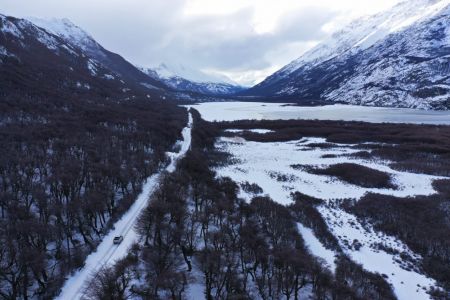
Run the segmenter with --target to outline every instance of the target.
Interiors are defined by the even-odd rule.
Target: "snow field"
[[[247,181],[258,184],[263,190],[263,194],[270,196],[273,200],[285,205],[292,203],[290,193],[298,191],[307,195],[325,200],[327,203],[318,207],[332,234],[336,236],[343,251],[367,270],[384,274],[388,282],[393,285],[394,291],[400,300],[419,299],[430,299],[423,287],[427,289],[435,284],[434,280],[425,276],[414,268],[405,269],[406,263],[401,260],[400,256],[378,249],[377,244],[381,244],[401,252],[408,253],[415,261],[420,261],[421,257],[410,250],[407,245],[393,237],[374,230],[371,225],[362,225],[355,216],[344,211],[337,205],[341,199],[359,199],[368,192],[403,197],[421,195],[429,195],[435,193],[432,184],[433,180],[444,177],[395,171],[382,161],[369,161],[341,156],[359,151],[350,145],[333,144],[337,147],[327,149],[308,147],[309,144],[327,142],[322,138],[309,138],[296,141],[264,143],[247,141],[240,137],[229,138],[221,137],[216,144],[217,149],[231,153],[236,161],[233,164],[217,168],[218,176],[229,177],[238,183]],[[346,162],[354,163],[390,173],[398,187],[393,189],[364,188],[350,184],[329,176],[311,174],[301,169],[295,169],[290,166],[296,164],[319,167]],[[333,251],[325,248],[310,229],[299,223],[298,228],[311,252],[326,261],[331,270],[335,268]],[[240,196],[248,200],[255,196],[240,189]],[[287,175],[287,181],[278,181],[274,174]],[[352,246],[354,239],[362,245],[358,250]],[[336,157],[322,158],[326,154],[336,155]]]
[[[318,240],[313,231],[309,228],[298,222],[297,224],[298,229],[311,253],[322,259],[326,262],[326,266],[334,273],[336,268],[335,259],[335,252],[324,247],[322,243]]]
[[[186,105],[187,108],[193,108],[199,111],[205,121],[214,121],[257,120],[287,120],[291,119],[318,120],[332,120],[359,121],[379,123],[387,122],[392,123],[441,124],[450,124],[450,111],[428,111],[415,109],[401,108],[375,107],[371,107],[352,105],[344,105],[340,104],[312,107],[292,106],[292,104],[284,103],[239,102],[203,102],[203,103],[192,105]]]

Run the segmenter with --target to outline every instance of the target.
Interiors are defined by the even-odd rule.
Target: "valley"
[[[445,299],[449,281],[447,263],[449,252],[447,203],[449,198],[450,174],[448,150],[450,146],[450,127],[443,125],[426,125],[306,120],[241,120],[221,122],[204,122],[198,112],[191,108],[194,119],[191,148],[174,173],[164,177],[159,188],[154,193],[136,228],[141,240],[127,258],[103,271],[101,276],[125,269],[130,273],[119,273],[109,280],[119,280],[126,275],[136,285],[124,287],[125,294],[149,295],[155,292],[138,278],[154,278],[160,267],[171,274],[164,283],[152,281],[150,286],[157,286],[160,297],[170,296],[173,290],[188,299],[240,297],[253,299],[266,297],[279,298],[299,297],[309,299],[333,297],[341,299]],[[432,163],[440,164],[442,168],[429,168]],[[94,277],[93,286],[101,287]],[[154,259],[152,264],[139,262]],[[156,239],[162,233],[163,241]],[[176,246],[180,241],[185,248]]]
[[[0,15],[0,299],[11,300],[65,299],[76,300],[170,299],[175,300],[249,299],[278,300],[449,300],[450,292],[450,0],[366,1],[256,1],[215,1],[181,0],[174,3],[152,0],[137,0],[128,5],[115,1],[40,1],[36,4],[5,0]]]
[[[403,229],[383,231],[378,225],[377,214],[384,213],[382,208],[368,218],[363,205],[356,211],[348,208],[363,199],[373,198],[376,206],[377,197],[389,196],[387,201],[421,201],[425,206],[428,201],[448,202],[449,194],[442,187],[450,184],[448,146],[449,126],[402,125],[336,121],[300,120],[275,121],[271,117],[272,111],[284,109],[277,104],[266,110],[266,104],[244,104],[224,103],[225,111],[230,110],[230,114],[217,115],[223,121],[219,126],[225,129],[215,145],[216,149],[229,155],[227,161],[214,168],[220,177],[228,177],[240,185],[239,196],[250,201],[255,197],[267,196],[281,204],[292,207],[299,197],[311,202],[326,226],[317,228],[317,220],[300,217],[299,231],[309,237],[315,229],[323,245],[317,245],[317,238],[312,237],[311,241],[316,243],[312,253],[324,259],[331,270],[335,269],[334,263],[327,252],[344,253],[363,266],[366,270],[380,274],[393,286],[396,296],[400,299],[430,299],[426,291],[437,283],[431,277],[446,278],[432,265],[428,265],[430,258],[422,258],[430,252],[417,253],[417,243],[414,239],[398,240]],[[198,106],[210,120],[214,115],[215,109],[220,103],[204,104]],[[389,186],[385,187],[377,182],[371,169],[388,174]],[[260,116],[261,121],[240,120],[240,115],[232,110],[249,112],[250,116]],[[346,164],[348,169],[336,169],[335,173],[318,173],[313,171]],[[439,238],[443,248],[448,248],[448,237],[444,229]],[[426,168],[427,163],[443,164],[442,171]],[[360,181],[366,176],[365,182],[375,182],[369,187],[360,186],[355,179]],[[443,225],[449,217],[444,207]],[[434,219],[425,219],[422,225],[427,226]],[[410,217],[417,218],[421,211],[415,211]],[[330,245],[329,237],[338,242]],[[337,174],[347,174],[344,180]],[[412,135],[403,135],[402,132],[416,133]],[[398,211],[390,214],[402,214],[406,212]],[[423,231],[436,230],[432,226]],[[449,257],[446,253],[443,263]],[[439,135],[431,133],[439,130]],[[234,116],[234,120],[230,121],[229,117]],[[355,166],[364,166],[365,170]],[[437,232],[430,232],[430,237]],[[357,113],[353,118],[358,119]]]

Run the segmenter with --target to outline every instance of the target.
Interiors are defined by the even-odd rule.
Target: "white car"
[[[123,236],[116,236],[115,238],[114,236],[113,243],[114,244],[120,244],[123,240]]]

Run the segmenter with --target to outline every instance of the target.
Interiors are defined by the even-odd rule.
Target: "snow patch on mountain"
[[[0,47],[0,58],[3,57],[14,57],[14,55],[8,52],[8,51],[5,47],[1,46]]]
[[[79,27],[66,18],[60,19],[55,18],[49,19],[44,19],[32,17],[29,17],[28,20],[47,31],[64,39],[65,41],[75,45],[84,51],[91,52],[99,52],[100,46],[94,39],[93,37],[84,30]]]
[[[148,68],[139,67],[144,73],[153,78],[161,80],[167,85],[178,91],[193,92],[210,95],[225,95],[234,93],[242,90],[244,88],[241,87],[226,76],[208,73],[178,64],[171,65],[164,63],[156,67]]]
[[[334,33],[329,39],[318,45],[293,62],[282,68],[279,72],[284,75],[288,75],[301,67],[304,63],[318,64],[348,51],[356,51],[368,48],[391,33],[396,32],[414,23],[436,14],[450,4],[450,0],[408,0],[398,4],[391,9],[372,16],[364,17],[351,22],[351,23],[342,29]]]
[[[0,46],[0,55],[4,56],[8,56],[8,51],[2,46]]]
[[[1,32],[4,34],[10,34],[20,39],[24,39],[23,35],[19,29],[13,22],[9,21],[7,17],[3,15],[0,14],[1,28]]]
[[[181,64],[173,64],[163,63],[158,66],[151,68],[153,70],[162,78],[166,79],[170,79],[176,77],[183,78],[193,82],[200,83],[223,83],[237,86],[238,84],[233,81],[227,77],[222,75],[204,72]]]
[[[262,82],[244,93],[244,95],[253,95],[278,97],[286,97],[297,102],[312,100],[347,103],[360,105],[402,107],[426,109],[450,109],[450,37],[449,32],[450,0],[409,0],[396,5],[391,9],[372,16],[359,19],[333,34],[330,38],[312,49],[299,58],[275,73]]]
[[[96,76],[97,74],[97,68],[98,68],[95,62],[91,59],[89,59],[87,63],[87,66],[89,70],[91,73],[91,75]]]
[[[60,42],[56,40],[54,36],[48,34],[44,31],[36,28],[37,29],[36,32],[35,36],[37,40],[47,47],[49,49],[54,50],[58,50],[58,49],[61,45],[61,43]]]

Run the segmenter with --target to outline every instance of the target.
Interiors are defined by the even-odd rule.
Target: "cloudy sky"
[[[23,0],[0,0],[0,13],[21,17],[31,16],[45,18],[68,18],[87,31],[107,49],[119,53],[133,63],[143,66],[154,66],[163,62],[174,65],[182,65],[207,72],[223,74],[243,85],[250,85],[259,81],[299,56],[325,38],[335,30],[352,19],[364,15],[375,13],[393,5],[400,0],[212,0],[41,0],[37,1]]]

